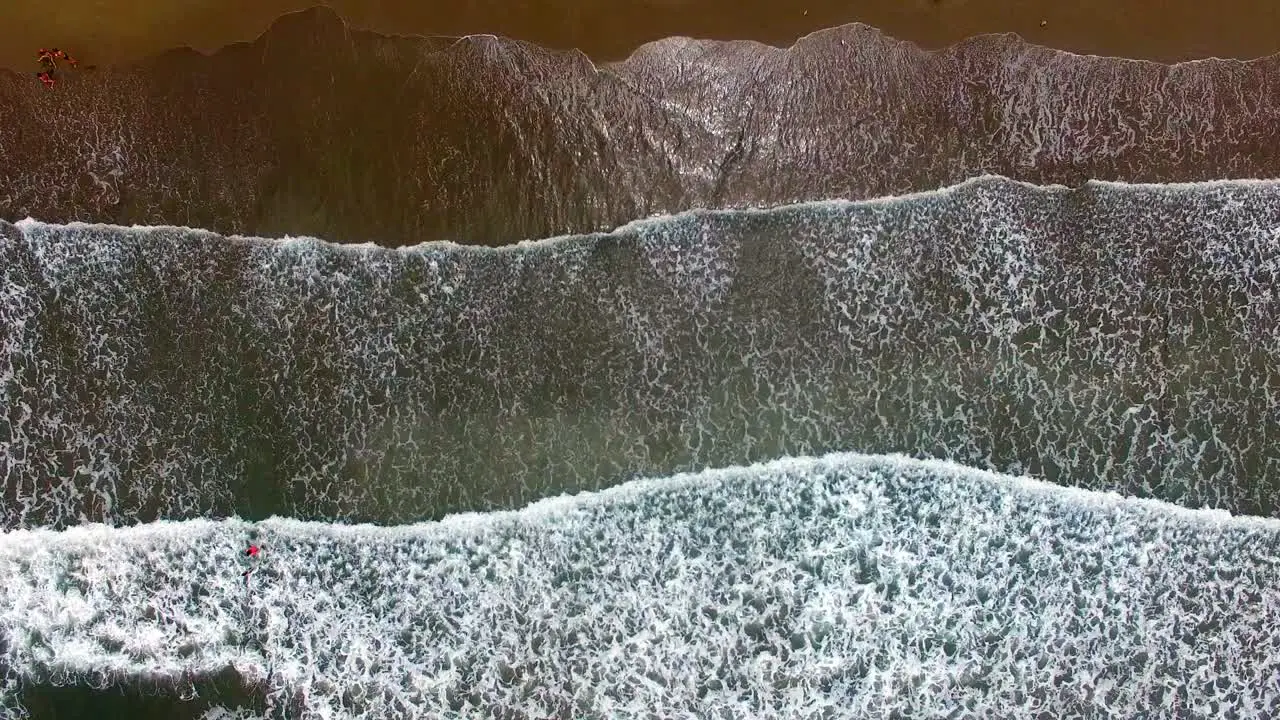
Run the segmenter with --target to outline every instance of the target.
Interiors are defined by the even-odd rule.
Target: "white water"
[[[290,705],[308,718],[463,717],[508,708],[541,718],[571,709],[573,717],[880,718],[895,709],[909,717],[939,717],[958,710],[973,716],[1159,716],[1264,718],[1280,707],[1280,521],[1238,517],[1039,483],[938,462],[843,454],[634,482],[602,492],[545,500],[517,512],[453,516],[441,522],[395,527],[339,526],[280,519],[168,522],[117,530],[91,525],[61,532],[16,530],[0,537],[0,609],[9,662],[17,675],[181,677],[226,668],[269,685],[277,707]],[[238,555],[251,533],[265,548],[263,565],[248,593],[242,585]]]
[[[428,398],[453,380],[416,341],[450,331],[511,369],[495,375],[505,398],[528,396],[523,360],[565,343],[562,328],[535,325],[579,306],[601,314],[619,344],[670,382],[635,390],[634,364],[620,363],[606,392],[628,420],[704,385],[668,377],[716,355],[698,344],[708,326],[736,341],[734,367],[776,354],[792,363],[759,378],[752,396],[730,396],[680,432],[726,443],[709,457],[744,457],[758,436],[795,455],[816,447],[901,448],[979,459],[1016,437],[1062,469],[1060,481],[1102,488],[1131,483],[1139,472],[1221,493],[1227,502],[1264,498],[1274,482],[1274,390],[1266,381],[1276,361],[1277,182],[1253,181],[1160,186],[1095,184],[1083,210],[1071,193],[988,177],[936,192],[857,203],[837,201],[755,211],[700,211],[634,222],[609,235],[564,237],[492,251],[443,243],[396,251],[292,239],[231,241],[198,231],[19,222],[0,359],[26,363],[27,377],[0,363],[0,402],[49,401],[48,414],[18,415],[0,461],[20,503],[64,507],[68,518],[94,493],[190,517],[235,500],[233,423],[210,416],[232,395],[198,392],[210,378],[235,386],[254,372],[298,372],[297,357],[332,364],[343,412],[306,383],[280,385],[304,420],[280,435],[300,460],[285,502],[370,512],[366,485],[318,466],[315,441],[367,448],[367,399],[400,359],[418,369],[387,398]],[[338,526],[281,519],[12,531],[0,537],[0,671],[0,718],[15,710],[14,681],[105,683],[114,678],[148,679],[196,691],[183,677],[232,672],[269,690],[274,711],[303,718],[500,716],[802,718],[974,716],[1280,717],[1280,524],[898,458],[839,455],[632,483],[597,494],[541,501],[528,509],[391,528]],[[610,441],[662,434],[593,416],[553,418],[523,437],[482,408],[492,436],[469,426],[466,446],[399,457],[390,508],[421,518],[424,488],[580,486],[602,479]],[[958,350],[929,366],[895,361],[885,375],[861,362],[868,350],[899,349],[955,321],[955,335],[993,353],[995,371]],[[145,374],[155,328],[137,323],[158,308],[181,321],[176,336],[210,341],[188,369]],[[791,247],[801,260],[787,292],[814,295],[810,315],[774,309],[786,297],[769,284],[785,253],[765,254],[762,247]],[[912,401],[895,415],[830,399],[834,382]],[[950,317],[911,293],[931,285],[967,287],[973,302]],[[1041,327],[1070,336],[1073,353],[1035,350],[1014,332]],[[775,344],[802,320],[841,337],[810,357],[806,338]],[[242,584],[239,551],[255,536],[268,550],[250,593]],[[60,344],[39,334],[46,317],[72,324],[93,342]],[[333,308],[334,346],[310,335],[316,307]],[[91,362],[101,364],[101,395],[77,392]],[[248,346],[267,358],[263,366],[218,363]],[[123,467],[165,492],[113,482]],[[63,467],[71,451],[99,452],[85,468]],[[425,445],[441,436],[435,418],[413,440]],[[195,318],[231,321],[185,336]],[[1088,328],[1110,322],[1128,335],[1091,335]],[[1143,348],[1175,346],[1184,350],[1155,360]],[[588,363],[575,380],[599,380],[601,369]],[[540,475],[528,469],[548,456],[560,463]],[[496,323],[523,307],[531,322]],[[781,414],[771,426],[748,401]],[[243,265],[222,257],[247,242]],[[245,282],[220,292],[227,269]],[[415,447],[388,431],[388,448]],[[691,315],[701,331],[676,332]]]
[[[1164,186],[1099,184],[1077,191],[986,177],[934,192],[863,202],[832,201],[762,210],[697,212],[633,222],[609,234],[563,237],[492,250],[441,243],[394,251],[300,239],[244,239],[185,229],[21,222],[0,243],[0,411],[0,475],[13,502],[0,507],[5,527],[68,526],[89,517],[125,524],[169,517],[245,515],[414,521],[447,510],[510,506],[570,489],[593,489],[629,478],[846,449],[928,455],[1004,472],[1254,514],[1274,515],[1280,399],[1273,379],[1280,368],[1280,183],[1239,181]],[[270,485],[271,509],[246,499],[245,488]],[[494,476],[508,481],[488,498],[476,496]]]

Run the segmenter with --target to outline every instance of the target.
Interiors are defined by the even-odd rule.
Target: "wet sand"
[[[457,35],[489,32],[556,48],[578,48],[595,59],[622,59],[641,43],[674,35],[721,39],[750,39],[783,46],[816,29],[857,21],[930,48],[940,48],[981,32],[1017,32],[1031,42],[1079,53],[1145,58],[1169,62],[1207,57],[1251,58],[1280,52],[1280,6],[1271,0],[1225,0],[1209,3],[1198,0],[1076,0],[1068,3],[1037,0],[813,0],[784,4],[771,0],[619,0],[594,3],[577,0],[467,0],[463,3],[409,0],[336,0],[328,3],[355,26],[400,34]],[[313,0],[65,0],[56,3],[16,0],[0,5],[0,44],[0,67],[34,70],[34,52],[39,45],[66,47],[96,65],[129,62],[184,44],[208,52],[227,44],[256,38],[281,14],[314,5]]]

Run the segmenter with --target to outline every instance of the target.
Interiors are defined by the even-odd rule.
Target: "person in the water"
[[[259,557],[261,547],[255,544],[250,544],[244,552],[245,555],[251,564],[249,568],[242,572],[246,586],[247,586],[249,581],[250,576],[256,569],[256,562]]]

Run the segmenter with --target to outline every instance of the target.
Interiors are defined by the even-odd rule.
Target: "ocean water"
[[[119,530],[88,524],[65,531],[17,530],[0,539],[6,691],[30,683],[106,686],[123,678],[167,689],[193,717],[781,718],[973,717],[1088,718],[1100,717],[1269,718],[1280,712],[1280,521],[1196,510],[901,457],[840,454],[631,482],[599,493],[543,500],[517,512],[457,515],[440,522],[389,527],[336,525],[284,519],[162,522]],[[265,547],[262,567],[245,590],[232,560],[248,536]]]
[[[787,48],[667,37],[612,63],[498,37],[403,38],[358,31],[324,8],[283,17],[261,38],[206,56],[183,50],[131,66],[69,76],[51,93],[29,77],[0,70],[0,586],[0,720],[440,718],[565,719],[1280,718],[1280,180],[1280,152],[1280,57],[1163,64],[1064,53],[1001,34],[930,52],[857,24],[815,32]],[[246,542],[266,548],[246,586]]]
[[[837,451],[904,453],[1087,488],[1263,516],[1280,514],[1280,186],[1272,182],[1039,188],[989,176],[937,192],[866,202],[825,202],[758,211],[700,211],[636,222],[609,233],[557,238],[496,250],[437,243],[397,250],[331,245],[316,240],[228,238],[197,230],[26,222],[4,227],[0,247],[0,393],[0,474],[4,484],[3,526],[65,528],[85,521],[121,524],[199,517],[288,518],[393,524],[437,518],[452,512],[512,509],[547,495],[597,489],[630,479]]]
[[[828,201],[757,210],[695,211],[634,222],[607,233],[563,236],[492,249],[436,242],[398,249],[219,235],[189,228],[0,223],[0,519],[0,715],[201,718],[493,717],[497,718],[1274,717],[1280,710],[1280,182],[1042,187],[986,176],[944,190],[869,201]],[[249,540],[267,548],[247,589],[239,554]]]

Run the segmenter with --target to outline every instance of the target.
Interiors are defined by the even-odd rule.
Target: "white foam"
[[[348,243],[337,239],[327,240],[310,236],[284,236],[276,238],[237,235],[227,236],[229,240],[256,243],[302,246],[314,243],[331,250],[358,253],[424,253],[433,251],[474,253],[478,254],[543,251],[597,236],[621,236],[703,216],[761,215],[790,210],[831,209],[875,207],[940,199],[968,189],[994,184],[1041,192],[1058,192],[1072,190],[1068,186],[1053,184],[1039,185],[998,175],[983,174],[943,188],[857,200],[834,198],[768,206],[733,208],[714,208],[696,207],[671,214],[660,214],[634,220],[602,233],[588,234],[568,234],[514,241],[510,244],[494,247],[461,244],[447,239],[389,248],[372,242]],[[1114,181],[1088,180],[1088,185],[1120,192],[1159,192],[1183,193],[1225,188],[1268,189],[1280,188],[1280,179],[1221,179],[1201,182],[1171,183],[1129,183]],[[210,231],[182,226],[156,225],[151,226],[74,222],[65,224],[49,223],[28,217],[14,224],[25,231],[46,231],[59,228],[110,231],[128,230],[137,232],[166,231],[192,232],[204,236],[217,236]]]
[[[1279,523],[1079,490],[932,461],[846,453],[641,480],[599,492],[541,500],[520,511],[450,516],[440,522],[391,527],[323,524],[276,518],[261,522],[194,520],[121,529],[21,530],[0,535],[0,622],[10,643],[8,662],[20,677],[114,670],[132,675],[174,679],[232,666],[247,679],[269,685],[274,703],[301,703],[302,717],[387,717],[408,708],[422,717],[513,708],[533,715],[751,717],[884,717],[888,712],[937,717],[958,709],[1006,718],[1031,712],[1176,715],[1175,702],[1260,719],[1280,703],[1280,691],[1266,681],[1280,671]],[[266,550],[251,592],[244,591],[237,558],[250,530]],[[1207,673],[1219,686],[1186,680]]]
[[[27,404],[1,453],[26,465],[9,476],[21,503],[5,508],[7,526],[66,525],[84,516],[121,522],[229,511],[252,450],[227,423],[250,421],[234,387],[253,382],[277,388],[284,427],[265,429],[290,488],[285,507],[407,520],[437,513],[429,488],[479,487],[489,460],[532,498],[555,479],[590,488],[593,482],[782,454],[811,454],[842,448],[935,455],[1003,471],[1032,470],[1058,481],[1269,515],[1264,423],[1273,407],[1265,380],[1277,346],[1273,284],[1280,238],[1276,183],[1231,181],[1174,186],[1112,185],[1091,191],[1083,209],[1075,192],[985,176],[941,191],[859,202],[831,201],[764,210],[698,211],[624,225],[609,236],[570,236],[493,251],[438,243],[409,250],[330,246],[313,238],[230,240],[254,245],[235,252],[220,236],[178,229],[20,223],[24,237],[5,242],[16,294],[0,313],[10,332],[0,369]],[[595,398],[540,425],[533,410],[547,390],[521,356],[566,358],[568,384],[594,387]],[[473,348],[494,395],[457,388],[461,346]],[[172,377],[152,373],[154,344],[204,348],[205,358],[165,355],[180,366]],[[457,438],[421,429],[435,417],[482,426]],[[646,437],[702,437],[696,447],[653,450]],[[1174,366],[1151,362],[1153,347],[1184,346]],[[924,348],[905,364],[864,363],[901,354],[902,347]],[[41,319],[54,318],[76,334],[46,333]],[[786,288],[773,283],[780,263],[790,275]],[[584,342],[601,361],[574,358]],[[368,472],[375,483],[343,473]]]

